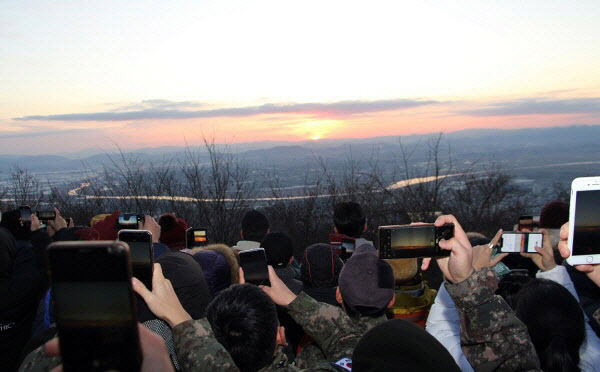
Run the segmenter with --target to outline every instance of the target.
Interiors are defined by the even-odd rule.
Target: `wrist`
[[[175,313],[165,319],[171,328],[172,328],[184,322],[192,319],[190,315],[182,308],[180,310]]]

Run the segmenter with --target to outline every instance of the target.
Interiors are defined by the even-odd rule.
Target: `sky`
[[[558,1],[310,1],[232,1],[18,1],[0,1],[0,154],[53,154],[98,149],[197,145],[206,137],[220,143],[317,140],[325,138],[355,138],[435,132],[448,132],[471,128],[513,128],[600,124],[600,4],[597,0],[572,2]]]

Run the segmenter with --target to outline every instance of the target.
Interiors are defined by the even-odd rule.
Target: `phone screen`
[[[600,254],[600,220],[600,190],[590,190],[588,191],[577,191],[576,197],[575,214],[575,222],[573,241],[573,255],[593,255]]]
[[[206,228],[188,228],[186,231],[186,248],[191,248],[201,246],[205,246],[208,244],[207,233]]]
[[[53,220],[56,218],[56,214],[55,211],[36,211],[36,216],[41,220]]]
[[[263,285],[268,285],[268,272],[266,256],[263,248],[258,248],[239,252],[240,265],[244,272],[244,277],[246,282],[258,285],[265,284]]]
[[[71,244],[69,249],[60,249],[49,248],[49,257],[52,279],[52,292],[54,296],[61,354],[65,371],[90,370],[139,370],[141,359],[137,329],[137,324],[126,251],[124,248],[108,248],[109,245]]]
[[[406,249],[410,250],[423,249],[431,249],[435,247],[435,226],[429,225],[425,226],[408,226],[405,228],[391,230],[391,243],[392,249]]]
[[[518,230],[521,231],[528,230],[526,231],[531,231],[533,228],[533,216],[520,216],[519,221]]]
[[[542,233],[512,233],[508,232],[502,234],[502,245],[500,249],[500,253],[518,253],[522,252],[531,253],[537,253],[534,247],[542,247],[543,237]]]
[[[119,233],[119,240],[127,243],[130,248],[130,255],[132,270],[132,275],[141,281],[150,290],[152,290],[153,258],[153,253],[152,236],[147,230],[136,230],[132,231],[122,230]]]
[[[31,221],[31,209],[28,207],[19,207],[20,215],[21,219],[23,223],[27,223]]]
[[[194,242],[198,244],[202,244],[206,242],[207,242],[206,231],[204,230],[194,230]]]
[[[126,215],[121,215],[118,217],[117,224],[117,228],[120,229],[137,229],[138,227],[138,216],[134,214],[124,214]]]

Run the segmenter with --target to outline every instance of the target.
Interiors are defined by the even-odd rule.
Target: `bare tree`
[[[44,198],[44,193],[38,180],[35,176],[26,169],[23,169],[17,166],[13,166],[11,169],[11,175],[7,195],[13,200],[13,205],[8,208],[13,207],[15,208],[21,205],[29,205],[34,209]]]

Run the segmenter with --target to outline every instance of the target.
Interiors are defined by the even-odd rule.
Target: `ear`
[[[291,265],[294,261],[294,257],[293,255],[290,259],[288,264]]]
[[[334,232],[335,234],[339,234],[337,227],[334,226]]]
[[[341,293],[338,286],[337,288],[336,286],[336,300],[339,304],[343,304],[343,299]]]
[[[278,328],[276,338],[276,350],[278,346],[287,346],[285,332],[285,328],[281,326],[279,327]]]
[[[362,231],[363,233],[367,232],[368,228],[368,226],[366,222],[364,225],[363,231]]]
[[[394,306],[396,297],[395,296],[395,292],[392,298],[389,303],[388,302],[387,308],[390,308]]]
[[[240,231],[240,236],[243,241],[244,239],[243,235],[243,231],[241,228]]]

